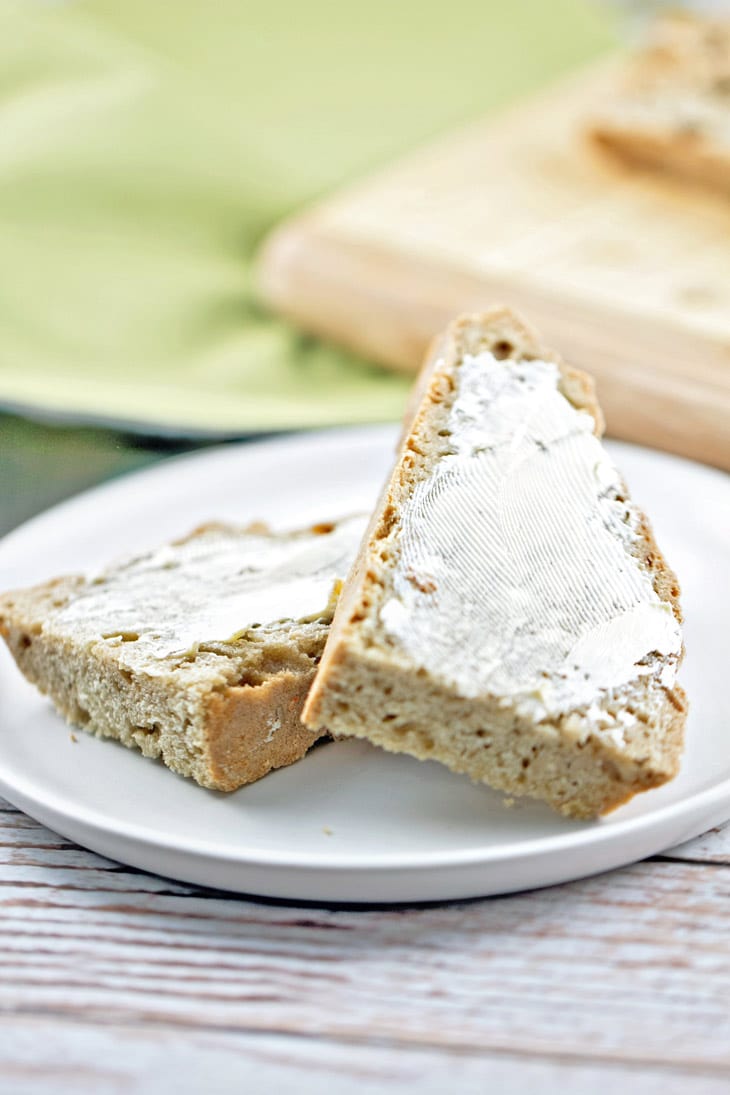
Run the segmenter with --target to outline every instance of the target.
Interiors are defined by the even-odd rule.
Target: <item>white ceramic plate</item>
[[[470,783],[435,764],[387,754],[356,741],[320,746],[302,761],[230,796],[205,791],[136,753],[78,732],[76,742],[45,700],[21,678],[4,648],[0,653],[0,791],[14,804],[78,843],[125,863],[186,881],[253,894],[316,901],[393,902],[458,898],[544,886],[626,864],[688,839],[730,816],[730,662],[726,626],[730,613],[730,479],[719,472],[650,451],[616,443],[611,447],[638,501],[652,515],[659,541],[682,580],[688,654],[681,678],[692,701],[682,773],[671,785],[641,796],[600,823],[567,822],[539,804],[519,801],[508,809],[501,794]],[[320,433],[217,449],[178,458],[82,495],[28,523],[0,543],[0,586],[8,588],[108,562],[111,557],[158,543],[212,517],[241,521],[262,518],[282,529],[371,506],[389,466],[396,434],[392,426]]]

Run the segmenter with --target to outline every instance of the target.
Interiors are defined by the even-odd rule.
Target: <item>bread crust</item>
[[[221,693],[211,693],[205,705],[205,732],[208,754],[208,772],[211,786],[221,791],[230,791],[261,778],[271,770],[292,764],[303,756],[321,735],[308,729],[301,721],[301,712],[315,674],[314,668],[296,674],[286,670],[258,686],[232,687]]]
[[[656,727],[640,725],[624,749],[602,735],[591,735],[586,743],[583,723],[574,726],[569,715],[539,730],[539,760],[534,755],[535,729],[528,721],[516,717],[501,736],[489,728],[489,752],[482,744],[495,714],[487,701],[465,699],[424,673],[414,690],[413,671],[363,636],[365,623],[373,620],[384,581],[383,570],[403,501],[428,462],[427,451],[454,393],[453,371],[461,357],[488,349],[498,358],[551,360],[560,368],[560,391],[575,407],[591,414],[599,437],[604,423],[591,377],[564,364],[510,309],[498,307],[480,314],[461,317],[432,345],[418,382],[416,399],[411,403],[394,470],[378,501],[350,579],[345,583],[318,673],[302,714],[305,722],[312,730],[328,725],[335,735],[364,737],[389,750],[440,760],[451,768],[506,791],[541,798],[567,816],[589,818],[607,813],[641,791],[668,781],[679,768],[687,701],[680,686],[665,691]],[[659,596],[681,620],[678,580],[658,549],[647,519],[642,513],[636,551]],[[396,726],[379,718],[385,710],[406,712],[408,717]],[[531,766],[526,777],[525,759]]]

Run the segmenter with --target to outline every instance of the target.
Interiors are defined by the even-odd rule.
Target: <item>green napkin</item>
[[[228,433],[384,419],[400,414],[408,381],[302,334],[257,307],[250,288],[250,262],[260,240],[279,218],[345,180],[352,179],[440,131],[533,88],[606,48],[611,36],[597,7],[580,0],[453,0],[448,4],[411,0],[332,3],[328,0],[215,1],[91,0],[53,5],[0,0],[0,403],[9,406],[164,430]]]

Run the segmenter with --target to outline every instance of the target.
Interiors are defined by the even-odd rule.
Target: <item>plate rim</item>
[[[28,801],[50,810],[58,817],[116,838],[169,852],[222,862],[264,867],[273,866],[281,870],[321,870],[339,872],[345,870],[357,872],[436,869],[485,865],[506,860],[517,861],[539,854],[579,850],[585,845],[603,844],[619,841],[629,833],[641,835],[670,819],[678,822],[697,811],[721,805],[727,799],[730,814],[730,777],[704,790],[651,812],[604,826],[599,819],[574,832],[530,839],[488,849],[466,849],[459,851],[424,853],[385,853],[377,857],[339,858],[328,853],[300,854],[293,858],[273,849],[263,852],[244,846],[237,850],[223,848],[209,841],[192,839],[181,842],[166,834],[159,834],[152,838],[145,827],[127,823],[112,826],[100,811],[83,807],[70,812],[62,797],[53,792],[39,797],[19,780],[9,786],[4,776],[0,774],[0,792],[12,804],[12,794],[5,794],[8,786]]]

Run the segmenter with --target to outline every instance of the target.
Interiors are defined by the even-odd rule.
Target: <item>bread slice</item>
[[[712,18],[674,12],[657,20],[650,42],[633,59],[626,74],[625,85],[590,128],[595,140],[623,160],[663,171],[730,192],[730,18]]]
[[[102,737],[114,738],[207,787],[229,792],[303,756],[322,732],[305,729],[299,716],[324,646],[334,608],[333,590],[352,564],[365,524],[364,516],[289,534],[272,534],[263,526],[244,529],[211,523],[172,544],[121,563],[90,579],[74,575],[0,597],[0,630],[23,674],[52,700],[59,712],[70,722]]]
[[[433,347],[420,378],[412,422],[403,439],[394,470],[367,530],[355,569],[344,587],[322,661],[302,717],[314,733],[326,726],[336,735],[366,738],[385,749],[431,759],[505,791],[543,799],[564,815],[582,818],[605,814],[638,792],[664,783],[677,772],[686,713],[685,696],[675,679],[682,652],[677,581],[657,547],[646,519],[629,499],[626,487],[598,440],[603,425],[590,377],[563,364],[512,312],[500,308],[459,319]]]

